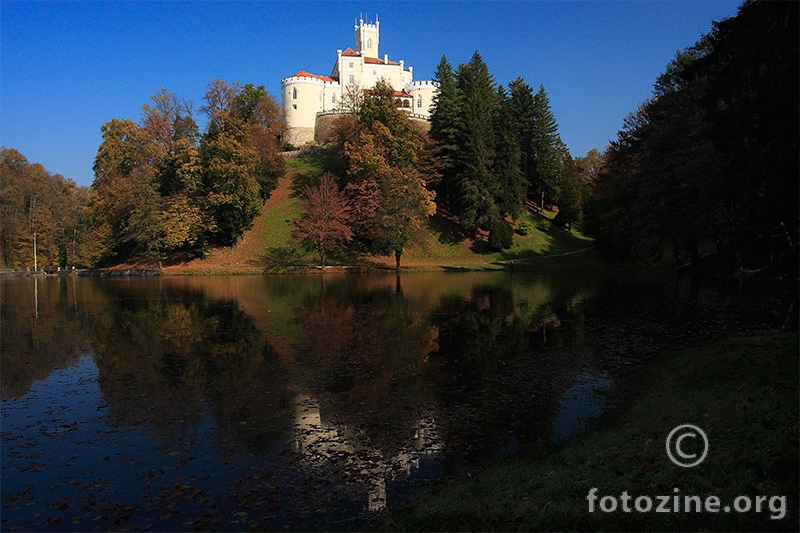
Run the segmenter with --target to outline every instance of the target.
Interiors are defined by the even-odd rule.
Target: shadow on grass
[[[295,267],[300,261],[303,255],[301,251],[296,246],[280,246],[268,248],[264,255],[260,258],[263,263],[265,273],[275,273],[288,271]]]
[[[489,245],[487,241],[479,239],[475,239],[470,246],[470,249],[473,253],[481,255],[487,255],[498,252],[496,250],[492,249]]]
[[[470,233],[457,222],[453,217],[446,214],[437,212],[430,219],[430,225],[433,232],[438,233],[438,241],[443,244],[453,245],[463,242],[471,237]]]

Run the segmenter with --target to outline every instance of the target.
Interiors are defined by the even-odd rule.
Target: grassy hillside
[[[311,266],[318,264],[318,256],[303,249],[300,243],[292,237],[292,221],[302,214],[302,203],[298,196],[298,190],[311,179],[322,175],[326,171],[327,159],[319,157],[304,157],[287,160],[287,174],[281,179],[252,226],[233,248],[213,249],[209,257],[164,268],[165,273],[210,273],[222,270],[241,273],[259,272],[269,267],[279,270],[290,265]],[[489,250],[485,235],[474,236],[464,232],[454,219],[443,214],[433,216],[428,227],[420,230],[413,243],[402,256],[402,267],[416,269],[461,268],[469,269],[502,268],[513,260],[515,264],[523,264],[544,257],[586,250],[592,245],[591,240],[575,229],[570,233],[550,223],[555,213],[547,212],[543,215],[527,212],[516,222],[515,229],[528,228],[527,234],[515,233],[513,247],[500,253]],[[328,264],[385,267],[394,267],[394,257],[387,256],[358,255],[342,251],[332,254]]]

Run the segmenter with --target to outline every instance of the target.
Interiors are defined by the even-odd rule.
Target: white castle
[[[404,66],[404,61],[390,61],[387,53],[381,59],[378,51],[380,31],[380,24],[376,15],[375,23],[366,22],[361,18],[354,27],[355,39],[355,49],[337,50],[337,58],[330,76],[315,75],[303,70],[281,80],[282,105],[287,127],[284,141],[300,146],[311,141],[321,142],[318,121],[323,117],[343,112],[343,106],[347,90],[369,90],[382,78],[394,88],[400,107],[412,117],[426,120],[430,119],[430,109],[438,87],[434,81],[413,81],[413,68]]]

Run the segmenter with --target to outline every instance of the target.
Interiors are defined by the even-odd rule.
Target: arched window
[[[418,97],[417,102],[417,108],[422,108],[422,98],[420,97]]]
[[[370,50],[372,49],[372,39],[370,38],[368,38],[367,45],[367,49]]]
[[[336,95],[334,92],[331,96],[331,103],[335,104],[336,102]]]
[[[292,98],[296,100],[298,96],[297,96],[298,94],[296,88],[293,88],[292,97]]]

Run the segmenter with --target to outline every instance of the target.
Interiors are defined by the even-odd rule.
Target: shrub
[[[530,234],[534,229],[531,223],[527,221],[522,221],[519,225],[516,231],[519,235],[526,236]]]
[[[501,250],[510,248],[513,243],[513,228],[503,220],[498,219],[492,223],[489,233],[488,243],[491,248],[495,250]]]

